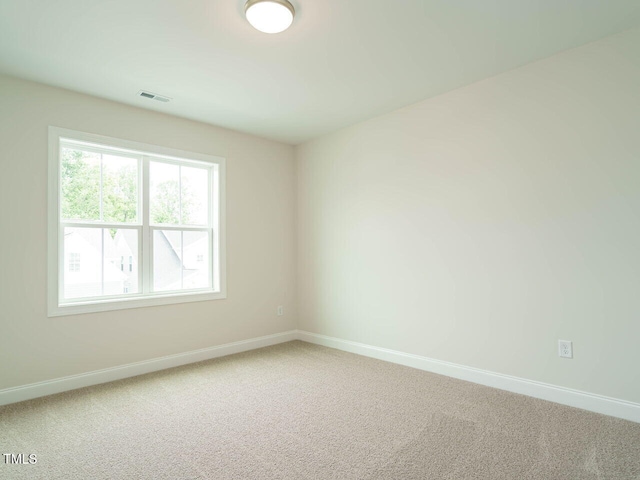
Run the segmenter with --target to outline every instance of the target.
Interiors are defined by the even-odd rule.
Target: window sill
[[[208,292],[202,292],[162,294],[153,296],[103,300],[105,301],[77,302],[58,305],[51,305],[48,313],[48,317],[54,317],[81,314],[111,311],[164,305],[205,301],[223,299],[227,297],[225,292],[206,291]]]

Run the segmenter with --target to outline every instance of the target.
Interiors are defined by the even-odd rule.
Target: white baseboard
[[[121,379],[210,359],[291,341],[297,338],[295,330],[282,333],[275,334],[177,354],[152,359],[61,378],[0,390],[0,406],[21,401]]]
[[[296,337],[300,340],[403,365],[463,380],[578,408],[640,423],[640,404],[567,388],[488,371],[393,350],[368,345],[304,331],[298,330]]]
[[[640,423],[640,404],[493,372],[365,344],[298,330],[260,337],[119,366],[6,389],[0,390],[0,406],[30,399],[152,372],[295,340],[300,340],[423,370],[508,391],[620,418]]]

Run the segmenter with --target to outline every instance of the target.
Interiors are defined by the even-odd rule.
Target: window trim
[[[171,304],[213,300],[226,298],[226,220],[225,159],[221,157],[126,140],[51,126],[49,126],[48,139],[48,265],[48,317],[108,311]],[[218,270],[211,269],[212,286],[218,284],[219,289],[205,291],[163,292],[145,296],[123,297],[98,299],[94,298],[86,301],[75,300],[71,303],[61,304],[59,298],[61,276],[64,265],[64,255],[59,253],[61,244],[60,195],[60,160],[59,155],[61,139],[103,145],[122,150],[127,154],[152,155],[163,161],[192,161],[213,164],[217,170],[217,185],[211,185],[210,194],[219,196],[212,198],[214,207],[210,209],[212,236],[212,254],[210,260],[213,265],[218,265]],[[142,249],[142,242],[150,242],[145,233],[146,230],[163,229],[163,225],[153,225],[146,229],[137,223],[121,225],[130,228],[140,228],[139,249]],[[142,216],[141,206],[148,210],[148,202],[143,202],[142,193],[148,191],[148,178],[143,178],[139,190],[138,217]],[[151,258],[140,259],[142,265],[150,265]],[[143,169],[141,177],[148,177],[148,169]]]

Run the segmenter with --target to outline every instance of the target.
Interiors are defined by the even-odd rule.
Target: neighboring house
[[[129,277],[122,272],[116,262],[117,250],[113,241],[108,233],[105,236],[105,262],[101,262],[103,229],[85,228],[69,228],[65,234],[64,244],[65,249],[64,298],[80,298],[119,294],[123,293],[125,284]],[[101,269],[104,268],[104,276]]]
[[[209,270],[207,266],[209,263],[208,235],[204,233],[195,232],[191,234],[197,238],[191,237],[189,242],[185,242],[184,249],[184,257],[183,262],[184,266],[183,275],[183,288],[187,289],[198,288],[202,288],[208,286],[209,278],[208,279]]]
[[[199,232],[185,232],[183,249],[181,246],[181,239],[180,232],[156,230],[154,234],[154,289],[159,290],[173,290],[203,288],[208,286],[209,280],[208,276],[209,270],[207,266],[209,262],[208,247],[208,234]],[[184,255],[182,272],[180,257],[182,249]]]
[[[133,229],[118,229],[114,237],[106,230],[98,228],[68,228],[64,241],[65,257],[64,294],[67,299],[138,293],[139,273],[137,255],[138,244],[137,231]],[[184,258],[184,267],[180,258],[180,232],[155,230],[154,235],[154,290],[161,291],[201,288],[208,286],[208,235],[198,232],[185,233]],[[104,250],[104,262],[100,259]],[[104,268],[104,283],[101,269]]]
[[[180,232],[155,230],[153,241],[153,263],[154,267],[153,276],[153,288],[157,291],[164,291],[177,290],[181,288],[181,262],[179,254],[180,250]]]
[[[115,248],[115,255],[105,259],[115,264],[126,277],[122,293],[133,293],[138,292],[138,282],[139,278],[138,263],[138,238],[136,230],[128,229],[118,229],[113,241]]]

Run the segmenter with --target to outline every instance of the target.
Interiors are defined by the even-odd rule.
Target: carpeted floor
[[[0,479],[155,479],[360,479],[364,480],[459,479],[640,479],[640,424],[608,417],[360,356],[297,341],[281,345],[11,405],[0,407],[0,453],[38,454],[36,465],[7,465],[0,455]]]

